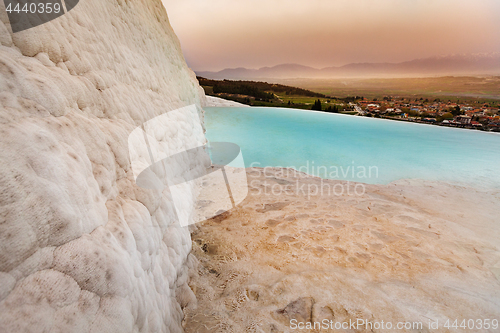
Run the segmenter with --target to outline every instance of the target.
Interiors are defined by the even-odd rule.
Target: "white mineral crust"
[[[136,127],[169,111],[192,105],[199,107],[205,103],[203,92],[184,60],[178,40],[171,28],[161,0],[114,1],[110,0],[83,0],[67,14],[46,24],[18,33],[12,34],[3,2],[0,4],[0,332],[180,332],[184,306],[195,300],[187,283],[189,266],[195,261],[190,257],[191,243],[188,229],[179,226],[168,191],[142,189],[136,185],[130,161],[127,137]],[[192,140],[192,129],[199,119],[179,119],[165,124],[166,135],[159,139],[163,146],[173,147],[184,140]],[[201,156],[185,168],[207,167],[207,160]]]

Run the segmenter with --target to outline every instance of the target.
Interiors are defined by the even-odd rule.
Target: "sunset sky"
[[[500,1],[495,0],[274,0],[162,0],[167,10],[171,24],[180,40],[186,60],[193,70],[218,70],[237,67],[256,68],[287,63],[296,63],[319,68],[357,62],[399,62],[419,58],[460,53],[481,53],[500,52]]]

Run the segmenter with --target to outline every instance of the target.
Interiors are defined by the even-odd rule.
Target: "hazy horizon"
[[[496,16],[500,11],[500,2],[493,0],[468,1],[464,0],[377,0],[339,0],[334,2],[325,0],[241,0],[237,1],[221,0],[162,0],[167,10],[171,24],[180,41],[188,65],[195,71],[217,71],[225,69],[242,67],[252,69],[275,66],[281,64],[298,64],[315,68],[335,67],[353,63],[397,63],[422,58],[460,54],[494,53],[499,52],[498,34],[500,23]]]
[[[242,68],[250,70],[257,70],[267,68],[275,68],[273,67],[292,65],[290,66],[297,65],[307,67],[309,67],[313,69],[322,70],[322,69],[342,67],[347,65],[358,64],[397,64],[406,62],[410,62],[414,60],[425,59],[437,58],[442,57],[467,56],[484,55],[491,55],[500,56],[500,52],[492,52],[488,53],[479,53],[471,54],[473,53],[464,54],[466,53],[458,54],[447,54],[432,56],[425,58],[415,58],[394,62],[371,62],[367,61],[359,62],[352,62],[341,64],[335,66],[331,66],[319,67],[305,65],[298,63],[278,63],[264,66],[260,67],[246,67],[242,66],[234,67],[229,67],[214,71],[217,72],[228,69],[237,69]],[[195,70],[198,72],[210,72],[212,71],[199,70]],[[490,75],[498,76],[497,72]]]

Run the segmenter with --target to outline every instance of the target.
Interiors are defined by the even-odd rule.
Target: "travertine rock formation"
[[[208,107],[250,107],[247,105],[236,102],[215,97],[211,96],[206,96],[206,102],[205,106]]]
[[[189,230],[179,227],[167,192],[142,189],[135,184],[127,143],[128,134],[146,121],[177,108],[191,105],[200,106],[204,97],[193,73],[187,68],[177,39],[169,24],[165,10],[160,0],[82,0],[71,12],[46,24],[15,34],[11,32],[3,2],[0,5],[0,332],[181,332],[182,306],[193,300],[193,295],[186,283],[191,245]],[[166,136],[156,138],[167,147],[177,148],[185,140],[192,140],[193,119],[166,123]],[[190,168],[205,168],[206,160],[201,156]]]
[[[392,332],[497,332],[499,328],[480,324],[500,319],[500,262],[499,239],[500,193],[427,181],[400,181],[386,185],[363,185],[335,180],[323,180],[287,169],[246,169],[250,186],[249,196],[236,209],[197,225],[198,230],[193,233],[193,252],[201,262],[190,284],[198,299],[198,309],[188,307],[185,322],[187,332]],[[450,326],[457,320],[460,326],[464,320],[477,329],[454,329]],[[393,324],[393,330],[379,326],[382,322]],[[358,325],[358,321],[370,321],[374,326]],[[404,325],[397,329],[398,322]]]

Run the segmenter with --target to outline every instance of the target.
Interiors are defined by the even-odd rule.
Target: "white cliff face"
[[[200,106],[204,97],[193,73],[187,68],[177,40],[160,0],[117,1],[113,0],[82,0],[71,12],[49,23],[15,34],[11,33],[3,2],[0,5],[0,332],[181,332],[182,307],[193,301],[193,295],[187,284],[191,245],[189,231],[178,224],[172,202],[166,191],[142,189],[136,185],[129,155],[128,136],[138,126],[171,110],[191,105]],[[174,145],[183,140],[192,140],[193,124],[200,119],[180,119],[165,125],[169,134],[159,139],[165,146]],[[201,155],[199,160],[186,167],[203,167],[207,162]]]

